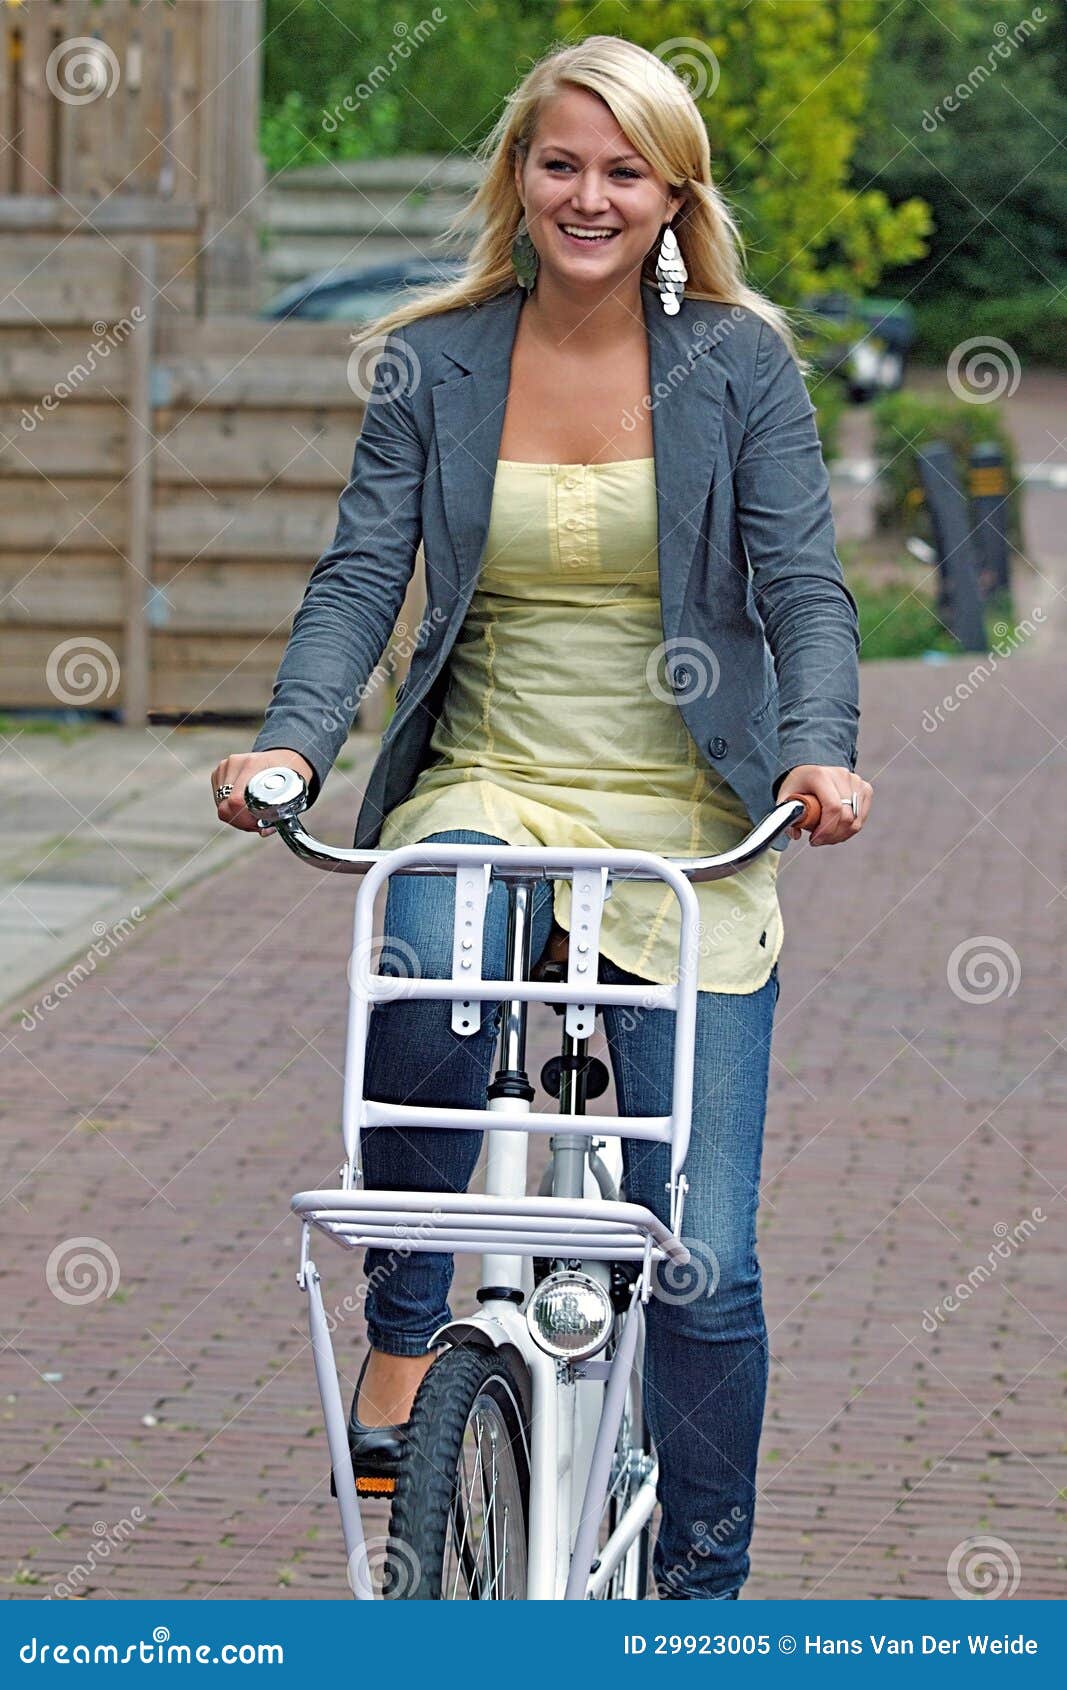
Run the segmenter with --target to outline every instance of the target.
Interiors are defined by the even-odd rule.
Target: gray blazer
[[[855,767],[858,715],[858,613],[836,555],[828,486],[813,409],[801,376],[782,339],[750,310],[685,298],[673,319],[663,314],[655,288],[645,283],[642,298],[650,357],[650,394],[658,508],[658,558],[667,679],[697,749],[739,795],[754,821],[771,809],[781,778],[802,762]],[[417,321],[389,337],[377,371],[332,542],[315,566],[294,623],[255,750],[288,747],[302,754],[315,771],[314,798],[344,743],[360,696],[387,647],[423,542],[428,603],[409,669],[366,785],[353,842],[368,849],[377,843],[384,816],[408,795],[423,764],[448,683],[448,658],[476,586],[488,524],[522,290],[517,285],[477,307],[463,307]]]

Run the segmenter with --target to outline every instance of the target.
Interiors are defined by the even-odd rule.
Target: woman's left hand
[[[847,767],[802,765],[791,771],[780,784],[777,802],[781,803],[790,796],[810,794],[820,801],[822,812],[821,819],[810,835],[810,844],[814,846],[841,843],[851,838],[862,829],[870,808],[873,791],[872,785]],[[858,815],[854,816],[848,801],[854,791],[857,795]],[[788,831],[791,838],[799,839],[803,830],[794,824]]]

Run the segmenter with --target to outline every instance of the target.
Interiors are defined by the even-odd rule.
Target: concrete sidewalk
[[[58,986],[68,967],[102,960],[101,952],[118,946],[156,903],[172,904],[182,889],[232,858],[241,844],[234,831],[220,826],[211,806],[207,777],[216,760],[236,744],[233,730],[178,730],[159,727],[139,732],[103,725],[48,731],[17,730],[0,738],[0,782],[10,801],[0,808],[0,927],[5,959],[0,1001],[7,1001],[35,984]]]
[[[1067,776],[1061,663],[1021,651],[977,678],[971,661],[866,665],[861,769],[876,785],[876,818],[855,844],[826,852],[791,846],[781,869],[786,931],[764,1158],[760,1241],[773,1359],[749,1597],[948,1597],[972,1576],[973,1538],[992,1538],[1006,1594],[1063,1596],[1066,1459],[1063,1444],[1067,1056],[1061,1019],[1067,845],[1049,806]],[[287,1208],[292,1191],[335,1182],[351,883],[302,869],[278,843],[231,836],[232,862],[168,902],[179,865],[130,851],[163,893],[157,907],[62,1003],[39,1015],[33,990],[7,1010],[1,1103],[7,1128],[5,1323],[0,1441],[10,1489],[0,1509],[0,1561],[10,1596],[345,1597],[344,1562],[296,1270],[297,1230]],[[154,749],[78,834],[91,854],[95,827],[169,851],[182,830],[192,874],[209,863],[199,784],[216,751],[208,737],[168,748],[185,765],[184,794],[157,829],[174,757]],[[328,1307],[342,1306],[335,1340],[348,1393],[365,1343],[359,1265],[325,1244],[319,1252]],[[315,810],[316,832],[349,838],[365,765],[359,743]],[[534,1020],[529,1065],[535,1075],[559,1034],[551,1012]],[[471,1294],[471,1260],[457,1274],[456,1304]],[[85,745],[85,793],[99,793]]]

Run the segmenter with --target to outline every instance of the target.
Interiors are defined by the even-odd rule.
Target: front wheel
[[[510,1362],[495,1351],[462,1345],[447,1350],[429,1369],[414,1401],[392,1509],[383,1590],[386,1599],[446,1600],[525,1599],[527,1588],[527,1531],[529,1488],[529,1440],[522,1394]]]

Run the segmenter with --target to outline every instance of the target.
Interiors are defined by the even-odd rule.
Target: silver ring
[[[849,797],[841,797],[841,804],[846,807],[850,808],[854,818],[858,819],[859,812],[857,792],[854,790]]]
[[[220,804],[233,793],[234,788],[232,784],[226,784],[215,789],[216,804]]]

